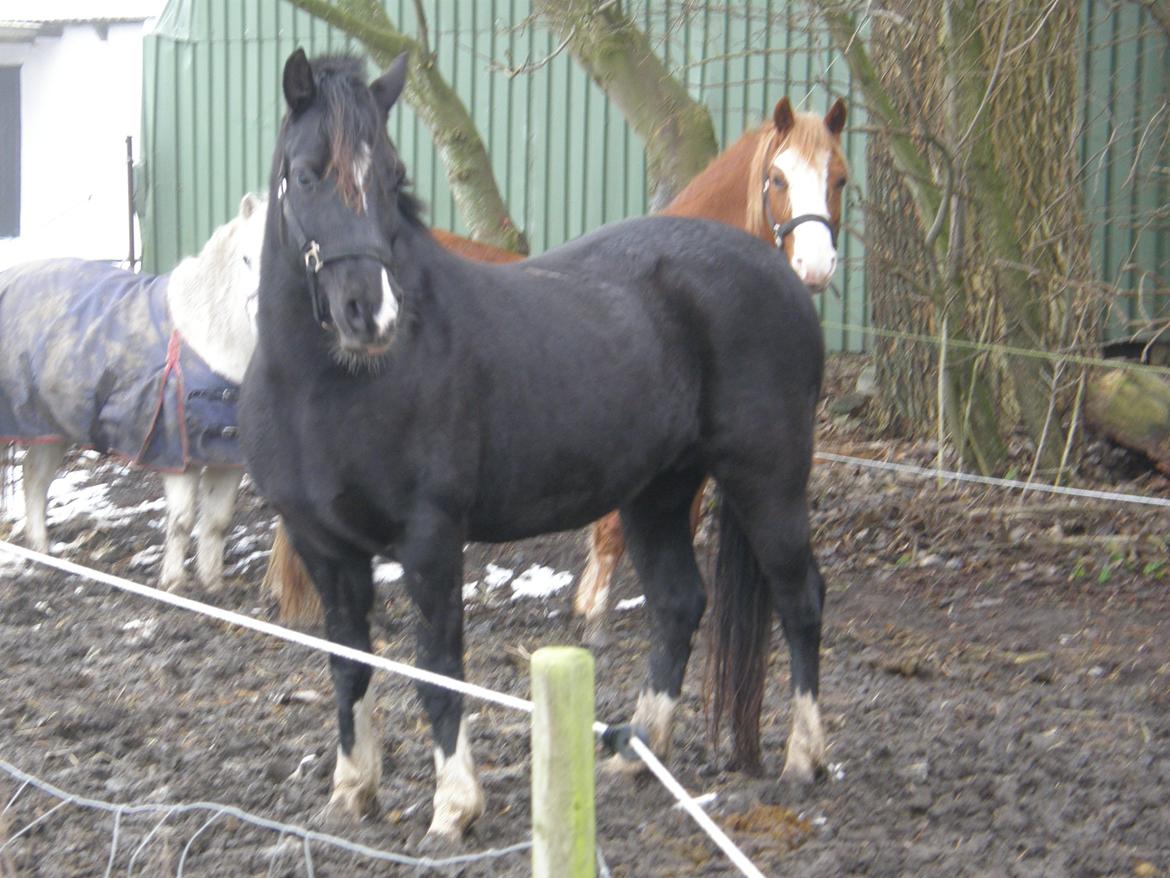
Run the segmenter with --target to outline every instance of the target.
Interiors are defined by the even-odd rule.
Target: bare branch
[[[422,0],[413,0],[419,36],[418,37],[421,47],[426,56],[429,63],[433,62],[434,57],[431,51],[429,42],[428,25],[426,14],[422,4]]]

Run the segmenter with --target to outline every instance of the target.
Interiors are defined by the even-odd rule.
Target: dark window
[[[20,150],[21,146],[20,107],[20,67],[0,67],[0,237],[15,237],[19,235],[20,203]]]

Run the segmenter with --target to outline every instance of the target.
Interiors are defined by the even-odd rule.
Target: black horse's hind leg
[[[460,680],[464,679],[463,648],[462,557],[463,535],[442,513],[430,512],[415,517],[399,556],[404,568],[407,589],[419,612],[416,628],[416,666]],[[472,756],[466,723],[462,715],[462,696],[447,689],[421,683],[416,687],[432,726],[435,745],[436,788],[428,837],[456,839],[484,810],[484,797]]]
[[[631,723],[635,730],[647,735],[651,749],[664,758],[670,750],[673,712],[680,695],[694,634],[701,620],[706,603],[702,580],[695,559],[690,530],[690,508],[703,473],[671,473],[656,480],[621,510],[622,524],[630,557],[644,589],[651,627],[650,670],[648,683],[640,693]],[[640,768],[640,764],[618,762],[617,767]]]
[[[719,519],[723,531],[742,528],[781,622],[789,649],[792,704],[792,730],[789,736],[782,779],[803,783],[811,782],[823,765],[825,743],[818,705],[820,644],[825,586],[811,549],[809,516],[805,488],[807,472],[787,472],[783,466],[770,476],[759,472],[750,478],[738,478],[726,474],[721,484],[730,507]],[[754,730],[735,728],[737,737],[753,735],[758,753],[758,714]],[[766,662],[766,639],[762,646]]]
[[[817,700],[819,693],[819,658],[825,585],[815,558],[809,548],[803,575],[795,573],[785,581],[778,581],[773,591],[790,652],[791,688],[793,703],[792,730],[788,740],[782,779],[803,783],[811,782],[823,766],[825,745]]]
[[[376,794],[382,768],[381,746],[368,695],[372,669],[368,665],[331,655],[330,664],[337,704],[339,741],[332,793],[326,814],[360,818],[376,810]],[[359,554],[341,559],[324,557],[295,543],[321,597],[327,638],[335,643],[367,652],[371,649],[368,615],[372,605],[373,591],[370,558]]]

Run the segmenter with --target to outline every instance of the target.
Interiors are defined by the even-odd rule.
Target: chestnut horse
[[[846,104],[838,98],[825,115],[794,111],[787,96],[776,103],[771,118],[745,133],[718,156],[661,211],[663,215],[712,219],[740,228],[782,249],[798,275],[813,292],[821,292],[832,278],[837,263],[836,240],[841,218],[843,192],[847,182],[847,166],[840,139],[846,120]],[[625,543],[618,513],[613,511],[592,525],[588,561],[575,594],[574,613],[585,616],[588,640],[601,643],[613,571],[625,553]],[[318,617],[320,609],[306,573],[288,545],[282,528],[277,528],[265,584],[280,596],[282,617],[292,620]],[[433,236],[449,251],[486,263],[504,263],[522,260],[522,255],[436,229]],[[691,511],[692,536],[697,525],[702,494],[700,489]]]

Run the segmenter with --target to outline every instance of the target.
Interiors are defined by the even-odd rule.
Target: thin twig
[[[430,48],[427,17],[424,9],[422,5],[422,0],[413,0],[418,28],[418,41],[422,49],[426,62],[428,65],[432,62],[434,57]]]

